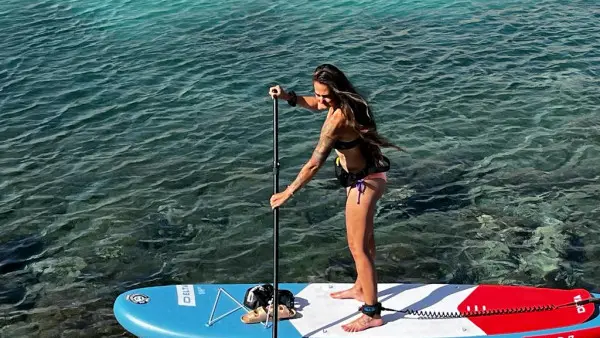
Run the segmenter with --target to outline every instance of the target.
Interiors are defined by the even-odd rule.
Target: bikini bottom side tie
[[[377,166],[370,163],[362,170],[357,173],[349,173],[341,166],[339,156],[334,160],[335,174],[341,186],[353,188],[354,187],[358,188],[357,204],[360,204],[360,199],[366,190],[365,180],[370,179],[382,179],[387,181],[387,176],[386,172],[390,169],[388,158],[384,157],[384,165]]]
[[[362,193],[363,195],[366,189],[366,185],[364,179],[359,179],[359,180],[352,184],[350,189],[352,189],[352,187],[356,187],[358,190],[357,200],[357,204],[360,204],[360,200]]]

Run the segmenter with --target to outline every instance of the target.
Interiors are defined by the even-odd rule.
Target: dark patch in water
[[[41,238],[37,236],[29,236],[27,237],[11,240],[5,243],[0,244],[0,274],[4,274],[22,269],[29,263],[33,261],[32,257],[42,252],[44,248],[44,244]]]
[[[565,259],[572,262],[583,263],[588,260],[585,254],[583,238],[571,233],[569,236],[569,244],[564,255]]]
[[[339,281],[341,277],[345,277],[348,279],[355,279],[357,275],[355,269],[353,259],[345,257],[344,258],[336,257],[328,257],[328,268],[326,272],[326,276],[328,280],[333,281]]]
[[[0,304],[6,304],[11,305],[14,310],[29,310],[35,307],[37,298],[35,293],[28,293],[27,286],[36,284],[40,281],[31,274],[24,274],[19,276],[11,278],[11,281],[2,283],[0,286]]]
[[[145,239],[141,239],[137,242],[143,249],[148,250],[154,250],[159,249],[163,247],[168,243],[173,241],[172,236],[174,235],[175,227],[170,224],[169,221],[163,218],[159,218],[157,219],[153,219],[143,225],[143,227],[146,231]]]
[[[466,173],[466,169],[462,166],[455,166],[450,169],[442,168],[433,169],[433,172],[422,174],[420,171],[424,168],[418,168],[413,172],[405,174],[410,180],[408,188],[416,191],[414,194],[403,200],[397,201],[386,201],[381,203],[382,205],[380,212],[383,214],[389,211],[393,211],[402,210],[400,218],[404,219],[420,215],[429,212],[441,211],[442,212],[459,209],[469,206],[471,203],[469,196],[469,187],[461,182]],[[444,173],[436,174],[436,170]]]
[[[40,236],[28,236],[10,240],[4,243],[0,244],[0,273],[4,278],[0,283],[0,304],[6,304],[10,306],[12,310],[23,311],[29,310],[35,308],[36,302],[36,298],[35,293],[28,293],[28,286],[37,284],[39,282],[36,277],[27,271],[23,271],[27,265],[38,260],[38,258],[33,258],[43,252],[45,245]],[[22,320],[27,316],[23,315],[14,318],[10,317],[10,322]]]
[[[419,215],[431,211],[446,211],[459,209],[471,205],[468,196],[468,189],[466,186],[458,184],[453,184],[445,186],[433,188],[418,192],[408,198],[404,202],[406,213],[411,216]]]
[[[463,264],[459,264],[454,270],[448,281],[445,281],[445,283],[454,284],[476,284],[479,279],[478,273],[471,267]]]
[[[155,250],[163,248],[170,243],[179,242],[183,242],[193,238],[194,234],[186,231],[188,226],[172,223],[162,215],[151,215],[144,222],[142,226],[145,231],[145,235],[138,241],[138,245],[145,250]]]
[[[13,285],[12,286],[10,282],[8,285],[4,284],[0,287],[0,304],[16,304],[20,302],[25,296],[27,291],[25,286],[21,285]]]

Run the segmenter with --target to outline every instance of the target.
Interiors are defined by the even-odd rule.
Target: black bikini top
[[[335,149],[340,150],[344,150],[353,148],[358,145],[362,142],[362,139],[359,137],[351,141],[346,141],[336,140],[333,146]]]

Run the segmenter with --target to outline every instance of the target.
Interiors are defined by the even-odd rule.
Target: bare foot
[[[364,314],[362,316],[351,322],[347,324],[342,325],[343,330],[347,332],[356,332],[365,330],[369,328],[380,326],[384,324],[383,319],[380,318],[380,316],[370,317]]]
[[[355,299],[361,302],[364,302],[363,297],[362,290],[361,290],[355,286],[351,288],[346,290],[334,292],[330,294],[331,297],[337,299]]]

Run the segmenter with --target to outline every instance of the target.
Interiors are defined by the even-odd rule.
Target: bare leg
[[[363,292],[360,279],[360,275],[357,274],[357,278],[354,284],[350,289],[334,292],[331,293],[330,296],[337,299],[354,299],[363,302],[364,300],[363,296]],[[375,244],[373,231],[372,226],[368,235],[366,251],[373,265],[375,261]]]
[[[354,284],[350,289],[334,292],[329,295],[333,298],[340,299],[355,299],[362,302],[364,301],[363,296],[363,292],[360,280],[360,275],[357,274],[357,278]],[[373,208],[369,208],[369,214],[368,219],[372,225],[367,227],[368,234],[367,235],[366,247],[367,253],[374,265],[376,252],[375,251],[374,230],[373,221],[375,209],[373,204]],[[347,195],[349,195],[351,189],[347,188]],[[356,201],[357,196],[353,196],[353,201]],[[349,237],[348,241],[350,241]],[[349,242],[349,246],[351,245]]]
[[[352,189],[349,194],[346,204],[346,222],[348,242],[355,264],[357,272],[357,281],[354,288],[354,298],[359,298],[369,305],[375,305],[377,302],[377,277],[374,262],[374,216],[376,203],[383,193],[386,183],[381,179],[365,180],[366,188],[360,199],[360,204],[357,203],[358,189]],[[371,327],[383,325],[383,321],[379,314],[372,317],[363,314],[360,318],[342,326],[345,331],[355,332],[364,330]]]

